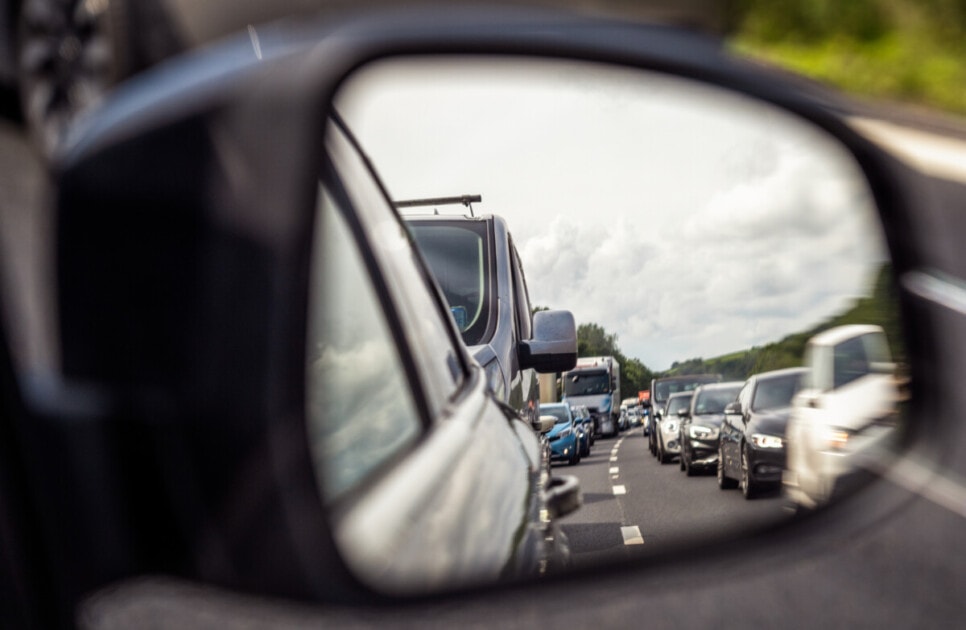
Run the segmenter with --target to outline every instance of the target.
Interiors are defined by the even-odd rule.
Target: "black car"
[[[524,272],[505,219],[496,215],[468,216],[406,215],[406,223],[441,288],[460,333],[471,354],[484,367],[488,382],[496,395],[532,422],[536,422],[540,396],[537,373],[561,372],[573,368],[577,353],[577,339],[573,314],[564,310],[548,310],[532,313]],[[535,362],[528,353],[530,345],[538,334],[543,344],[553,344],[555,360]]]
[[[788,368],[752,375],[742,386],[735,401],[724,407],[725,418],[721,426],[717,467],[717,481],[722,490],[739,485],[745,498],[752,498],[765,488],[776,488],[780,486],[786,458],[785,447],[786,428],[791,412],[791,401],[801,386],[807,368]]]
[[[681,445],[680,468],[690,476],[701,470],[716,466],[718,453],[719,435],[726,405],[734,401],[743,383],[739,381],[701,385],[695,390],[689,410],[682,417],[680,427],[680,441]]]

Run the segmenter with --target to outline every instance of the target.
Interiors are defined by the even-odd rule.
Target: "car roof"
[[[828,329],[812,337],[808,343],[811,345],[836,345],[847,339],[870,333],[884,333],[883,329],[879,326],[875,325],[859,324],[852,324],[835,327]]]
[[[679,380],[708,379],[715,379],[720,378],[720,374],[708,373],[701,373],[699,374],[687,374],[671,376],[653,379],[653,382],[657,383],[679,381]]]
[[[786,368],[760,373],[752,376],[760,381],[763,380],[768,380],[774,378],[779,378],[785,376],[797,374],[803,374],[809,371],[809,369],[805,367],[794,367],[790,368]]]
[[[740,388],[744,383],[744,381],[726,381],[728,382],[711,383],[700,385],[693,392],[703,391],[707,391],[723,389]]]
[[[669,395],[668,400],[678,397],[691,396],[693,395],[695,390],[689,390],[691,391],[681,392],[676,392]]]

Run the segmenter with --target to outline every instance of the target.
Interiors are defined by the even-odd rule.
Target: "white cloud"
[[[863,291],[873,265],[883,258],[881,240],[864,188],[853,167],[817,133],[780,112],[698,86],[651,75],[566,68],[533,75],[508,62],[497,70],[464,65],[407,71],[395,67],[379,73],[339,106],[397,199],[481,192],[484,203],[475,209],[505,216],[520,251],[533,303],[572,310],[578,322],[595,322],[616,335],[623,351],[660,370],[675,360],[715,355],[774,340],[820,321]]]

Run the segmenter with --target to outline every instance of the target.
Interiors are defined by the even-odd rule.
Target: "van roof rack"
[[[482,202],[482,196],[478,194],[476,195],[463,195],[459,196],[395,201],[393,202],[396,208],[400,208],[443,205],[451,205],[460,204],[468,208],[470,212],[470,216],[474,217],[472,203],[478,203]],[[439,214],[437,210],[434,214]]]

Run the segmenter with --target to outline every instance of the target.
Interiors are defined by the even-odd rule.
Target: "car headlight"
[[[678,423],[675,421],[669,421],[664,424],[663,430],[667,433],[678,433]]]
[[[572,432],[571,428],[567,428],[567,429],[562,430],[558,437],[564,438],[570,436]]]
[[[692,425],[689,429],[689,436],[693,439],[705,440],[714,439],[718,437],[719,430],[716,428],[697,425]]]
[[[851,434],[849,431],[842,429],[829,428],[825,432],[824,436],[825,450],[832,451],[843,451],[847,448],[849,439]]]
[[[780,437],[763,434],[752,434],[752,441],[757,448],[768,448],[777,449],[783,447],[783,439]]]

